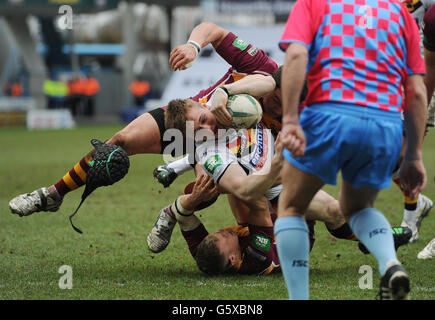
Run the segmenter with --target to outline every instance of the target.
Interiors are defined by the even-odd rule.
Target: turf
[[[54,131],[28,131],[24,129],[0,129],[0,183],[0,299],[186,299],[192,300],[217,299],[282,300],[288,297],[281,273],[268,276],[236,276],[206,277],[199,272],[177,227],[168,248],[160,254],[154,254],[147,250],[146,236],[153,225],[159,210],[174,200],[188,182],[193,181],[193,173],[187,173],[179,177],[170,188],[165,189],[152,178],[152,170],[163,161],[159,155],[138,155],[131,157],[131,166],[128,176],[115,185],[98,189],[86,201],[74,219],[75,224],[85,232],[81,236],[71,228],[68,217],[78,205],[83,188],[69,194],[58,213],[40,213],[21,218],[9,212],[8,201],[16,195],[55,183],[91,148],[90,141],[93,137],[104,141],[121,128],[117,126],[96,126]],[[316,242],[310,257],[310,299],[370,300],[376,298],[379,280],[375,258],[359,252],[356,242],[340,240],[331,237],[322,223],[316,223]],[[423,261],[416,258],[417,253],[435,236],[435,210],[424,220],[419,241],[399,249],[398,256],[410,274],[413,299],[433,299],[435,295],[435,259]],[[376,206],[389,218],[392,225],[399,225],[402,219],[403,205],[402,195],[394,185],[380,193]],[[234,223],[225,197],[221,196],[213,206],[199,213],[207,229],[212,231]],[[431,130],[425,139],[424,158],[428,176],[428,183],[424,194],[435,199],[435,130]],[[73,273],[73,290],[59,289],[59,280],[62,275],[58,271],[62,265],[71,265]],[[373,268],[373,289],[360,289],[358,285],[362,275],[358,270],[363,264]],[[326,190],[337,197],[338,187],[328,186]]]

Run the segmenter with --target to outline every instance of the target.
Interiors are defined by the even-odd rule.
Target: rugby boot
[[[401,264],[397,263],[387,267],[385,274],[381,277],[380,286],[380,300],[410,300],[410,282],[409,277]]]
[[[415,242],[418,240],[418,236],[422,221],[429,213],[433,207],[433,201],[427,197],[422,194],[419,197],[416,210],[415,209],[415,214],[404,216],[401,225],[403,227],[409,227],[412,232],[412,236],[409,242]]]
[[[170,186],[172,183],[177,177],[178,176],[173,169],[170,168],[165,165],[159,165],[158,167],[154,169],[153,174],[153,175],[158,181],[160,183],[166,188]]]
[[[427,244],[425,248],[418,253],[417,258],[420,259],[428,259],[435,258],[435,238],[434,238]]]
[[[171,210],[171,206],[169,205],[160,211],[156,222],[152,229],[148,235],[147,239],[148,247],[151,251],[155,253],[159,253],[165,249],[168,245],[170,241],[172,233],[177,221],[174,216]]]
[[[395,250],[397,251],[399,247],[403,245],[408,244],[410,239],[412,235],[412,232],[410,228],[406,227],[393,227],[392,230],[394,240]],[[364,245],[360,241],[358,244],[359,249],[365,254],[369,254],[370,253]]]
[[[57,197],[49,192],[48,188],[43,187],[32,192],[33,193],[22,194],[12,199],[9,203],[9,207],[12,213],[17,214],[21,217],[30,215],[36,212],[47,211],[54,212],[58,210],[62,203],[64,197]]]

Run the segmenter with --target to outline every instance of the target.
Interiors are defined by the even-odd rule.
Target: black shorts
[[[163,155],[163,152],[165,148],[170,142],[166,141],[163,141],[164,132],[165,132],[164,112],[164,108],[157,108],[150,111],[149,110],[149,114],[153,117],[157,124],[159,128],[160,136],[161,152]]]
[[[159,128],[160,136],[161,152],[159,153],[163,154],[167,146],[172,143],[175,139],[175,137],[174,137],[169,141],[164,141],[163,139],[166,128],[165,127],[164,115],[165,111],[165,107],[160,107],[162,108],[157,108],[150,111],[148,113],[153,117],[157,124]],[[176,150],[172,149],[170,154],[174,157],[178,157],[184,155],[186,152],[184,143],[183,145],[181,154],[175,154]]]

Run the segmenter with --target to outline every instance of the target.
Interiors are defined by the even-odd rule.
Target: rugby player
[[[263,202],[263,209],[252,215],[251,211],[241,210],[236,218],[238,225],[220,229],[210,235],[200,220],[194,213],[200,203],[209,201],[214,198],[219,191],[212,178],[207,175],[198,175],[191,194],[181,196],[170,206],[163,209],[166,218],[170,218],[167,225],[168,241],[177,221],[182,234],[188,246],[190,252],[202,272],[212,275],[228,273],[267,275],[279,269],[279,262],[274,241],[273,230],[273,223],[276,217],[275,213],[269,211],[267,205]],[[322,206],[322,210],[333,212],[336,208],[328,207],[336,205],[333,198],[325,193],[320,193],[317,205]],[[328,219],[332,223],[337,223],[331,220],[341,220],[340,215],[335,217],[331,214]],[[311,228],[310,240],[312,246],[314,243],[314,230]],[[312,214],[322,211],[315,209]],[[314,227],[314,221],[312,221],[311,227]]]
[[[432,99],[430,112],[434,118],[435,104],[435,99],[432,98],[435,89],[435,0],[427,0],[425,1],[413,1],[413,6],[410,11],[417,20],[424,22],[420,24],[423,34],[423,43],[424,57],[426,69],[425,83],[427,91],[427,97],[429,102]],[[420,259],[428,259],[435,258],[435,237],[418,253],[417,258]],[[418,6],[417,10],[411,10]]]
[[[209,107],[210,111],[200,108],[189,108],[189,112],[186,115],[186,121],[193,121],[195,130],[200,128],[201,117],[207,114],[207,119],[215,118],[215,121],[209,120],[213,123],[221,123],[227,125],[231,122],[231,117],[226,108],[227,101],[229,96],[244,93],[249,94],[257,98],[261,105],[263,110],[263,114],[262,121],[267,128],[271,129],[275,137],[281,129],[281,119],[282,115],[281,98],[281,77],[282,67],[280,67],[270,76],[249,75],[238,81],[230,84],[226,84],[216,89]],[[172,162],[165,165],[159,165],[154,171],[154,177],[163,185],[167,187],[180,175],[185,172],[192,169],[187,156],[186,157]],[[307,91],[303,91],[300,97],[301,109]],[[216,126],[212,126],[212,130],[216,130]]]
[[[391,186],[391,175],[400,153],[403,125],[407,128],[407,141],[405,155],[400,168],[401,186],[413,197],[425,187],[426,175],[421,156],[424,128],[427,118],[427,108],[426,91],[423,80],[425,68],[418,46],[419,39],[418,30],[410,14],[398,2],[382,0],[375,3],[357,3],[348,0],[336,1],[299,0],[291,12],[280,42],[281,50],[287,50],[282,79],[283,93],[283,138],[285,163],[283,167],[283,190],[279,203],[278,218],[275,224],[275,232],[280,260],[290,299],[309,299],[308,269],[309,253],[306,237],[307,229],[304,218],[304,213],[312,198],[324,184],[336,184],[337,172],[341,172],[343,177],[340,190],[340,207],[355,234],[374,256],[378,262],[381,277],[380,290],[381,299],[409,299],[410,283],[408,275],[396,256],[389,223],[382,213],[373,207],[379,190]],[[308,79],[307,106],[299,117],[295,96],[301,91],[305,75]],[[362,9],[374,18],[370,21],[362,20]],[[302,266],[294,261],[305,261]],[[400,117],[403,109],[404,124]]]
[[[399,174],[398,170],[400,166],[401,160],[400,160],[393,174],[393,181],[402,191],[404,199],[404,211],[401,226],[409,227],[412,231],[412,235],[410,242],[418,241],[419,231],[422,221],[429,213],[433,207],[433,201],[423,194],[418,194],[415,198],[410,198],[403,190],[400,183]],[[427,127],[434,127],[434,122],[433,113],[431,117],[430,113],[435,111],[435,99],[431,104],[431,101],[435,86],[434,66],[430,70],[430,59],[435,60],[434,55],[431,51],[427,49],[430,36],[423,34],[423,39],[422,43],[427,72],[424,79],[427,90],[427,95],[429,106],[429,114]],[[425,13],[435,2],[435,0],[404,0],[402,2],[407,8],[414,18],[419,26],[423,29],[424,24],[423,19]],[[402,159],[405,151],[406,139],[406,133],[404,130],[404,138],[400,158]],[[425,23],[428,23],[426,30],[430,29],[433,23],[431,19],[426,19]]]
[[[229,31],[209,22],[204,22],[195,27],[191,34],[187,43],[175,48],[171,53],[169,62],[173,70],[183,70],[186,64],[193,61],[199,53],[200,49],[210,43],[215,49],[231,66],[222,78],[215,84],[207,89],[201,91],[190,99],[198,103],[203,108],[199,128],[215,130],[218,126],[205,104],[219,86],[237,81],[247,75],[272,75],[278,68],[277,64],[262,50],[245,42]],[[86,174],[90,166],[95,150],[92,150],[79,161],[59,181],[48,187],[43,187],[30,193],[22,194],[12,199],[9,203],[10,211],[23,217],[39,211],[57,211],[61,205],[65,195],[82,186],[86,183]],[[165,149],[171,142],[163,139],[165,130],[164,115],[165,106],[143,114],[130,123],[105,142],[111,144],[117,145],[123,148],[129,156],[139,154],[156,154],[163,153]]]

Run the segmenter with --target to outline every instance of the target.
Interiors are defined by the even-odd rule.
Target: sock
[[[82,186],[86,183],[86,178],[87,172],[91,166],[90,167],[89,162],[93,160],[93,156],[85,156],[70,170],[63,176],[61,180],[54,184],[54,186],[59,196],[61,197],[65,196],[68,192],[72,191]]]
[[[413,199],[409,197],[405,194],[404,195],[404,202],[405,212],[408,211],[415,211],[417,208],[417,203],[420,196],[420,195]]]
[[[390,225],[388,221],[380,211],[374,208],[366,208],[355,213],[351,216],[349,224],[351,228],[356,236],[372,254],[377,259],[381,276],[383,276],[385,272],[387,263],[391,261],[397,261],[397,259],[394,245],[394,241]]]
[[[417,202],[419,197],[413,198],[413,199],[407,196],[407,195],[403,190],[400,183],[400,179],[398,178],[394,178],[393,181],[400,189],[402,191],[404,199],[404,204],[405,212],[408,211],[415,211],[417,207]]]
[[[172,162],[167,165],[167,167],[173,169],[176,174],[179,175],[187,171],[192,169],[192,165],[189,162],[189,156],[187,156],[185,157],[180,159]]]
[[[295,300],[309,300],[309,250],[308,227],[303,217],[282,217],[277,219],[274,226],[275,235],[277,243],[278,254],[282,270],[290,299]]]
[[[415,200],[412,200],[413,204],[409,203],[407,206],[405,203],[404,218],[406,220],[415,220],[416,218],[416,210],[418,206],[419,202],[421,205],[422,198],[420,193],[416,198]],[[409,200],[410,202],[411,202],[411,200]]]
[[[330,234],[339,239],[352,240],[357,240],[357,239],[350,227],[349,224],[345,223],[343,225],[338,228],[334,229],[331,229],[327,228],[330,233]]]
[[[181,232],[188,246],[190,252],[193,258],[195,258],[197,251],[197,249],[202,240],[208,235],[208,233],[206,229],[202,223],[200,223],[197,227],[191,230],[185,231],[181,230]]]

